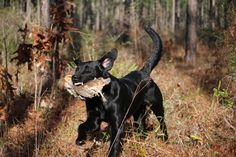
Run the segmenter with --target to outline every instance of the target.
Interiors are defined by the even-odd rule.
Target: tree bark
[[[23,12],[26,12],[27,5],[26,4],[26,0],[20,0],[19,3],[20,3],[20,7]]]
[[[101,15],[100,1],[96,1],[95,3],[97,12],[96,15],[96,22],[95,29],[96,31],[100,31],[101,29],[101,17],[100,13]]]
[[[94,21],[94,17],[92,7],[92,0],[82,0],[80,3],[80,17],[81,15],[80,19],[81,17],[80,21],[81,27],[87,26],[90,29],[94,28],[93,27]]]
[[[25,23],[29,23],[31,19],[31,0],[27,0],[27,4],[26,7],[27,5],[26,12],[26,16]]]
[[[157,3],[159,8],[161,9],[159,9],[160,13],[160,21],[159,19],[160,23],[160,30],[163,32],[165,29],[164,30],[165,26],[165,22],[164,18],[165,20],[165,15],[164,10],[160,2],[158,1]]]
[[[199,27],[203,28],[201,27],[203,27],[204,15],[204,7],[203,0],[198,0],[198,7],[199,13],[198,14],[199,18],[198,19],[198,23]]]
[[[228,16],[227,18],[228,10],[229,6],[228,6],[231,0],[228,0],[224,1],[224,7],[223,5],[224,9],[223,11],[224,13],[223,17],[224,15],[224,29],[227,29],[228,27],[228,18],[227,20]]]
[[[41,18],[40,13],[40,7],[41,9],[40,5],[41,7],[40,0],[37,0],[37,18],[39,25],[41,20],[40,16]]]
[[[185,44],[186,42],[185,53],[185,61],[194,65],[196,60],[196,56],[197,42],[197,30],[196,26],[197,22],[197,1],[195,0],[188,0],[187,9],[187,15],[186,28],[186,39]]]
[[[124,14],[125,12],[123,22],[123,26],[125,30],[125,31],[129,31],[130,27],[130,26],[131,10],[130,12],[131,6],[130,8],[131,4],[131,0],[125,0],[124,3]]]
[[[159,11],[158,4],[157,3],[159,2],[155,1],[154,4],[154,17],[155,15],[154,22],[154,28],[155,28],[160,28],[158,21],[159,23],[159,17],[157,12]],[[158,30],[159,30],[160,29],[158,29]]]
[[[216,5],[215,15],[216,21],[216,27],[220,29],[222,28],[221,23],[221,19],[220,12],[221,10],[220,9],[221,7],[219,3]]]
[[[144,22],[143,14],[144,6],[144,0],[140,0],[139,8],[138,15],[139,20],[138,18],[139,22],[139,26],[141,26]]]
[[[168,5],[166,5],[165,10],[165,18],[164,22],[165,20],[165,24],[166,28],[165,26],[165,32],[168,32],[169,34],[170,27],[169,14],[169,9]]]
[[[41,16],[40,25],[45,27],[48,28],[49,28],[51,23],[50,14],[50,0],[41,0]]]
[[[215,0],[210,0],[209,15],[210,29],[213,30],[215,29],[215,20],[216,22],[215,15]]]
[[[3,6],[5,7],[9,7],[10,5],[10,0],[4,0]]]
[[[2,53],[2,58],[3,64],[6,70],[7,72],[8,70],[8,53],[7,44],[6,40],[7,42],[7,37],[5,31],[5,27],[4,25],[2,30],[3,36],[3,43],[4,51]]]
[[[172,0],[172,29],[171,27],[173,35],[175,32],[175,24],[176,20],[175,22],[176,18],[175,19],[176,12],[176,8],[177,4],[176,6],[176,0]]]
[[[68,50],[68,58],[71,59],[76,58],[76,54],[79,54],[80,49],[81,45],[80,40],[81,42],[81,37],[79,33],[77,32],[70,32],[71,40],[73,40],[69,43]],[[79,17],[77,11],[77,6],[75,6],[74,5],[73,10],[71,14],[71,18],[75,19],[79,19]],[[74,20],[73,23],[73,27],[79,29],[79,22],[76,20]]]
[[[174,30],[174,38],[175,44],[177,42],[180,35],[180,33],[178,33],[180,30],[180,21],[181,23],[180,18],[180,10],[181,12],[180,5],[180,0],[175,0],[175,15]]]

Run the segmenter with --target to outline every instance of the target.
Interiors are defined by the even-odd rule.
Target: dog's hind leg
[[[145,105],[142,106],[142,107],[133,114],[134,120],[134,126],[140,134],[142,138],[143,137],[146,138],[147,126],[146,122],[146,118],[147,118],[149,114],[147,110]]]
[[[148,101],[149,101],[151,105],[151,109],[156,116],[160,124],[160,128],[164,135],[163,134],[163,139],[165,142],[168,138],[167,128],[165,123],[164,114],[163,99],[161,93],[159,89],[156,85],[155,83],[154,87],[149,90],[147,94],[148,94]]]
[[[166,126],[164,118],[164,115],[156,114],[158,115],[156,115],[158,120],[160,124],[160,128],[162,131],[164,135],[163,136],[162,140],[165,141],[168,139],[167,127]],[[153,112],[155,113],[154,110]]]

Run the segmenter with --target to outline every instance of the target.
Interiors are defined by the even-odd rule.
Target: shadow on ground
[[[28,134],[23,135],[23,138],[18,139],[14,139],[17,141],[8,142],[4,147],[3,151],[3,155],[6,157],[16,157],[14,156],[23,157],[31,157],[35,155],[36,146],[36,142],[37,143],[37,147],[44,142],[45,138],[47,137],[47,133],[52,131],[61,122],[61,118],[64,110],[68,107],[68,105],[71,101],[71,96],[69,95],[64,91],[60,91],[58,95],[57,93],[57,98],[53,108],[50,110],[50,114],[47,115],[47,117],[44,117],[43,120],[38,122],[38,125],[35,120],[34,123],[35,124],[31,124],[36,127],[37,125],[37,128],[33,128]],[[26,111],[29,106],[25,105],[27,106],[21,108],[22,112],[18,111],[20,113],[19,116],[15,117],[15,116],[19,114],[15,114],[12,110],[12,115],[15,115],[10,120],[11,124],[15,124],[16,120],[16,118],[18,122],[23,120],[27,115],[25,111]],[[37,142],[36,141],[36,134],[35,129],[37,129]],[[22,101],[19,100],[18,105],[20,105]],[[25,101],[32,100],[26,98]],[[38,116],[37,113],[36,116]]]

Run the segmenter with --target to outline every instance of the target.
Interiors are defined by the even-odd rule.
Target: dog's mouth
[[[80,86],[84,85],[84,82],[77,82],[73,84],[76,86]],[[95,76],[93,80],[97,80],[97,78]],[[87,80],[87,82],[88,82],[88,81]]]
[[[81,82],[73,82],[72,78],[71,80],[71,75],[67,75],[65,78],[65,83],[64,85],[65,87],[71,95],[73,95],[76,97],[80,97],[80,99],[85,100],[86,98],[101,97],[103,102],[106,102],[106,98],[104,96],[102,92],[104,86],[108,85],[111,81],[111,79],[109,78],[104,78],[100,77],[98,78],[94,77],[94,79],[90,80],[86,82],[87,81]]]

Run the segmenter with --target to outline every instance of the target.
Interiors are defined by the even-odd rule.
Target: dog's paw
[[[78,140],[77,138],[76,143],[76,145],[80,146],[85,144],[85,141],[83,140]]]

